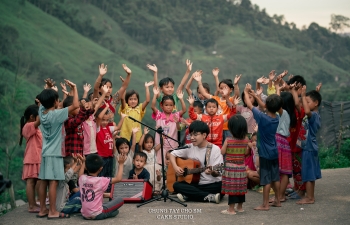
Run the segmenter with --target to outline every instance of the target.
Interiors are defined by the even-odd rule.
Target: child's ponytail
[[[19,144],[21,147],[23,139],[22,131],[25,124],[25,119],[23,115],[20,120],[20,137]]]

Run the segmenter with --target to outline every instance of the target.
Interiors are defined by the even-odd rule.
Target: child
[[[70,179],[72,179],[74,174],[79,172],[81,167],[82,163],[80,159],[73,158],[72,156],[68,156],[64,158],[64,164],[65,180],[63,180],[59,181],[59,183],[57,187],[56,206],[57,211],[67,214],[78,213],[81,209],[81,205],[80,192],[75,195],[76,197],[72,199],[67,199],[69,198],[70,190],[70,185],[74,184],[73,180]]]
[[[150,179],[150,175],[148,171],[144,167],[147,161],[147,157],[146,153],[142,152],[137,152],[134,154],[133,161],[134,169],[132,169],[129,171],[129,175],[128,179],[144,179],[148,180]]]
[[[205,93],[205,90],[201,81],[202,80],[201,71],[197,71],[196,73],[198,74],[194,75],[194,79],[198,82],[200,92],[204,95],[205,98],[209,99],[214,98],[218,103],[219,108],[218,106],[217,114],[219,115],[221,114],[226,115],[230,114],[230,108],[227,103],[226,96],[229,100],[232,104],[234,101],[233,97],[229,97],[234,89],[234,87],[231,79],[225,79],[220,82],[218,87],[221,97],[217,96],[213,96],[209,93]],[[228,137],[232,135],[230,133],[228,130],[227,121],[223,124],[222,141],[221,145],[222,145],[227,136]],[[223,92],[225,91],[223,90],[229,90],[227,91]]]
[[[162,127],[164,134],[176,139],[177,135],[177,124],[174,119],[174,117],[178,117],[178,121],[186,111],[186,106],[183,99],[183,92],[177,92],[177,96],[180,101],[182,106],[182,110],[174,113],[173,112],[175,105],[175,101],[173,97],[168,95],[163,96],[160,106],[164,112],[160,112],[156,107],[156,99],[159,94],[159,89],[155,87],[153,88],[154,96],[152,102],[152,110],[153,112],[152,117],[156,122],[156,127]],[[165,161],[166,152],[170,150],[178,147],[178,143],[165,137],[160,137],[158,132],[155,137],[155,145],[158,145],[160,142],[160,138],[163,138],[163,156]],[[162,164],[161,154],[158,150],[157,157],[157,163]]]
[[[119,165],[118,170],[115,177],[98,177],[98,175],[101,171],[103,166],[103,161],[100,156],[95,154],[91,154],[86,157],[85,161],[83,157],[83,164],[79,172],[79,180],[81,196],[81,201],[82,205],[81,212],[84,219],[91,220],[99,220],[117,216],[119,212],[119,208],[124,204],[123,198],[115,198],[111,201],[103,203],[103,194],[107,189],[110,184],[113,184],[121,181],[122,177],[123,169],[123,164],[126,159],[126,155],[119,155],[116,159]],[[88,175],[84,175],[84,167],[88,171]]]
[[[191,139],[189,132],[189,128],[190,124],[194,121],[190,118],[187,118],[186,120],[183,118],[181,118],[181,125],[186,127],[185,136],[185,144],[190,144],[191,142],[192,144]],[[203,110],[205,110],[204,106],[200,101],[196,101],[196,99],[193,103],[193,110],[195,114],[203,114]]]
[[[256,146],[257,142],[257,134],[253,133],[251,137],[250,142],[248,142],[248,152],[246,152],[245,163],[247,171],[247,178],[249,179],[248,184],[248,188],[251,187],[255,187],[260,184],[259,167],[259,157],[258,150]]]
[[[83,155],[83,150],[84,138],[82,125],[84,121],[85,121],[94,113],[94,109],[90,109],[86,110],[85,107],[81,107],[69,114],[69,119],[64,122],[65,132],[66,130],[65,143],[65,156],[68,156],[72,154],[78,154]],[[63,107],[67,107],[73,104],[73,98],[72,96],[68,96],[64,101],[63,103]]]
[[[200,120],[206,123],[210,128],[210,133],[207,138],[212,143],[220,147],[221,149],[222,145],[223,138],[222,136],[223,132],[222,132],[224,124],[231,116],[235,115],[236,111],[235,105],[233,105],[232,104],[229,100],[228,95],[224,95],[226,99],[232,107],[229,115],[225,114],[223,114],[217,115],[218,107],[218,102],[214,99],[208,99],[205,106],[207,114],[209,115],[203,115],[205,114],[199,115],[195,114],[192,106],[194,101],[193,97],[189,96],[188,100],[190,104],[189,115],[192,120]],[[238,101],[234,102],[238,104]],[[227,88],[225,91],[228,92]]]
[[[222,194],[228,194],[229,196],[228,202],[229,208],[220,212],[223,214],[227,214],[232,215],[236,214],[235,210],[239,212],[244,212],[242,206],[245,201],[245,195],[247,192],[247,178],[244,160],[248,142],[247,133],[247,123],[244,117],[240,115],[236,115],[231,117],[228,123],[229,129],[233,137],[231,139],[230,137],[226,139],[223,146],[221,150],[222,155],[224,155],[224,171],[222,175]],[[234,207],[237,202],[237,209]]]
[[[306,185],[306,197],[297,202],[297,204],[313,204],[315,201],[314,193],[315,187],[315,180],[322,178],[321,173],[320,164],[318,156],[318,147],[316,139],[316,133],[320,128],[321,124],[320,120],[320,116],[318,112],[318,107],[320,106],[322,99],[320,93],[314,90],[306,93],[306,86],[304,85],[301,92],[303,106],[308,119],[309,126],[307,139],[305,148],[303,148],[302,157],[302,178]]]
[[[109,107],[108,111],[109,115],[109,126],[113,126],[114,115],[115,113],[115,109],[118,103],[129,84],[131,76],[132,71],[125,65],[127,64],[122,64],[122,66],[127,75],[126,79],[124,80],[120,89],[112,96],[111,97],[112,91],[112,83],[109,79],[105,78],[104,77],[104,76],[107,72],[107,65],[101,64],[99,67],[99,71],[100,73],[95,82],[94,87],[94,91],[93,98],[98,98],[101,91],[102,86],[106,85],[108,88],[107,94],[106,94],[105,99],[106,103],[108,103]],[[106,104],[100,107],[106,108]]]
[[[58,181],[65,179],[63,166],[62,147],[62,127],[65,120],[68,119],[68,115],[79,108],[78,94],[75,84],[65,79],[66,84],[70,87],[73,92],[73,103],[68,107],[61,109],[56,109],[59,103],[58,98],[58,93],[51,89],[46,89],[42,91],[38,99],[42,105],[39,108],[39,114],[43,139],[42,152],[42,159],[40,169],[39,177],[42,181],[39,190],[40,206],[40,210],[38,217],[47,217],[48,219],[59,218],[67,218],[70,216],[63,213],[59,213],[56,209],[56,192],[58,184]],[[47,211],[45,200],[46,200],[46,190],[49,185],[49,201],[50,207]]]
[[[146,127],[144,127],[144,131],[139,143],[140,148],[147,156],[147,161],[145,166],[144,167],[150,174],[150,178],[149,182],[153,185],[153,189],[155,193],[159,193],[161,189],[162,179],[160,170],[161,171],[162,170],[161,166],[157,163],[156,162],[156,152],[160,150],[160,145],[154,146],[154,137],[150,134],[149,133],[149,129]]]
[[[276,116],[276,112],[281,109],[282,105],[282,101],[281,97],[275,94],[269,96],[266,100],[266,106],[256,94],[252,92],[250,84],[247,84],[245,90],[245,101],[248,108],[252,110],[255,119],[259,127],[258,134],[258,145],[260,168],[260,185],[263,186],[263,204],[255,208],[255,210],[269,210],[269,199],[270,187],[272,186],[275,192],[275,200],[272,204],[272,206],[279,207],[281,206],[279,197],[280,183],[278,163],[278,155],[275,135],[278,127],[279,121],[278,117]],[[251,101],[249,101],[249,95],[251,95],[257,100],[260,107],[267,109],[267,114],[265,114],[260,111],[252,105]]]
[[[175,106],[173,109],[174,112],[178,111],[178,103],[180,99],[178,98],[177,93],[182,92],[183,89],[186,81],[192,69],[192,65],[191,61],[187,59],[186,61],[187,69],[175,93],[174,90],[175,81],[170,77],[168,77],[164,78],[159,81],[159,91],[156,97],[157,102],[159,103],[158,108],[162,109],[161,104],[163,97],[164,96],[168,95],[173,97]],[[155,64],[151,65],[147,64],[147,68],[154,72],[154,87],[158,89],[158,73],[157,75],[158,70]]]
[[[153,81],[151,82],[147,82],[145,83],[146,93],[146,98],[144,102],[139,104],[139,95],[135,90],[131,90],[127,92],[126,91],[125,98],[122,98],[122,103],[119,109],[119,114],[123,113],[141,122],[146,112],[146,108],[148,104],[150,101],[150,95],[149,86],[153,85]],[[126,118],[123,123],[121,129],[120,136],[125,138],[129,140],[131,140],[132,130],[132,128],[137,127],[141,128],[141,125],[128,118]],[[137,143],[136,148],[136,152],[137,150],[138,142],[140,141],[141,135],[141,131],[140,131],[135,134],[136,136],[136,141]]]
[[[35,200],[35,188],[36,184],[40,185],[38,178],[40,167],[41,160],[42,140],[42,134],[39,128],[40,120],[38,114],[39,107],[36,105],[29,105],[26,109],[20,121],[21,125],[20,140],[19,144],[21,147],[22,143],[23,137],[27,140],[26,147],[24,154],[22,180],[26,180],[26,193],[29,207],[27,212],[33,213],[37,213],[41,210]]]
[[[130,144],[128,140],[124,138],[119,138],[115,140],[115,144],[118,154],[118,155],[122,155],[122,154],[126,156],[126,160],[123,165],[123,168],[122,179],[128,179],[129,175],[129,171],[133,168],[133,160],[135,152],[136,140],[135,142],[136,136],[134,135],[131,147],[130,148]],[[134,128],[131,130],[136,133],[137,131],[138,133],[139,129],[138,127]],[[118,165],[117,163],[117,167],[118,169]]]

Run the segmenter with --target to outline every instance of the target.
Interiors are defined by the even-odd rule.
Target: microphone
[[[179,147],[175,149],[172,150],[178,150],[190,148],[190,146],[189,145],[185,145],[180,147]]]
[[[127,117],[135,122],[137,122],[139,121],[134,118],[129,116]]]

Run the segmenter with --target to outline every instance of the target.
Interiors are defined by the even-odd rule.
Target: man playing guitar
[[[186,201],[188,200],[202,202],[214,202],[218,204],[223,196],[220,195],[222,184],[221,173],[211,169],[211,165],[223,164],[223,156],[221,155],[221,151],[219,147],[208,142],[206,139],[210,132],[207,124],[201,121],[193,121],[189,127],[189,131],[192,144],[189,144],[190,148],[172,151],[170,155],[170,161],[178,177],[184,174],[184,170],[177,165],[176,161],[176,157],[196,160],[200,161],[201,167],[208,167],[200,175],[199,184],[190,184],[185,181],[179,182],[175,182],[173,186],[175,192],[178,192],[177,197],[182,201]]]

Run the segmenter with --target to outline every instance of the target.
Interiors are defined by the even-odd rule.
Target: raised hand
[[[124,118],[128,116],[127,114],[122,113],[120,114],[122,119],[123,118]]]
[[[190,95],[187,100],[191,106],[192,104],[193,106],[194,101],[194,97],[191,95]]]
[[[228,96],[227,95],[229,92],[229,88],[225,87],[223,90],[223,91],[222,95],[224,96]]]
[[[56,90],[54,91],[58,92],[58,90],[57,86],[52,86],[51,89]]]
[[[289,79],[293,78],[294,75],[292,74],[288,76],[288,80],[291,80]]]
[[[193,78],[198,82],[202,80],[202,77],[200,71],[197,70],[193,75]]]
[[[263,80],[262,84],[266,84],[265,85],[269,83],[269,78],[264,77]]]
[[[153,91],[154,95],[158,95],[160,93],[158,87],[153,87]]]
[[[269,74],[269,80],[272,81],[273,81],[276,75],[275,72],[275,70],[272,70]]]
[[[69,94],[69,92],[65,91],[67,90],[62,89],[62,92],[66,95],[68,96]]]
[[[241,98],[237,96],[234,98],[234,104],[237,105],[241,102]]]
[[[63,92],[63,90],[67,91],[65,83],[62,83],[61,81],[60,85],[62,89]]]
[[[237,85],[242,75],[240,73],[239,77],[238,75],[235,76],[234,81],[234,85]]]
[[[107,93],[108,91],[108,86],[107,85],[103,85],[102,88],[103,93]]]
[[[107,72],[107,65],[105,65],[102,63],[103,64],[99,65],[99,72],[101,76],[104,76]]]
[[[192,70],[192,65],[193,63],[188,59],[186,59],[187,70],[190,71]]]
[[[158,70],[156,65],[154,63],[153,65],[147,64],[147,68],[152,71],[155,72],[159,71]]]
[[[260,87],[260,88],[256,90],[256,95],[259,96],[263,93],[263,87]]]
[[[125,154],[120,154],[116,157],[119,164],[120,166],[120,164],[124,164],[124,162],[125,162],[127,158]]]
[[[288,70],[284,70],[279,76],[281,76],[281,79],[287,75],[288,74]]]
[[[186,124],[184,125],[188,126],[192,123],[189,123],[186,119],[182,118],[180,119],[181,123]]]
[[[52,79],[48,78],[43,81],[46,83],[46,84],[48,88],[53,88],[51,87],[55,86],[55,81]]]
[[[115,139],[120,138],[119,134],[120,132],[120,130],[115,130],[112,135],[113,135],[114,140]]]
[[[179,90],[177,93],[177,97],[180,99],[183,99],[184,94],[183,91]]]
[[[261,84],[261,82],[262,84],[264,80],[264,76],[263,76],[259,78],[258,77],[257,82]]]
[[[122,64],[122,66],[124,70],[127,74],[131,74],[132,70],[131,72],[130,68],[128,68],[126,64]]]
[[[83,89],[85,93],[86,91],[86,93],[90,91],[91,89],[91,85],[86,83],[86,84],[83,85]]]
[[[306,85],[303,85],[302,90],[301,88],[302,92],[301,90],[301,96],[304,97],[306,96]]]
[[[145,82],[145,87],[148,87],[153,85],[154,83],[154,81],[149,81],[151,82]]]
[[[72,82],[66,79],[64,79],[65,83],[72,89],[76,88],[76,84],[75,84]]]
[[[143,132],[145,134],[149,133],[149,129],[146,127],[144,127]]]
[[[133,128],[132,129],[132,133],[134,134],[138,132],[139,130],[140,132],[140,128],[139,127],[135,127]]]
[[[322,85],[322,83],[319,83],[316,87],[316,91],[319,92],[320,92]]]
[[[218,67],[215,67],[212,71],[213,76],[216,77],[218,76],[219,72],[220,71]]]
[[[248,82],[245,87],[245,91],[249,92],[247,93],[251,92],[251,86]]]

